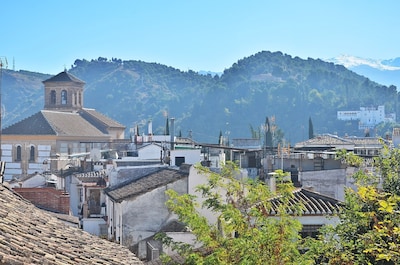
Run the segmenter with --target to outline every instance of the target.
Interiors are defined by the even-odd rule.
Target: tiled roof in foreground
[[[289,201],[290,205],[303,205],[303,216],[310,215],[331,215],[339,212],[340,208],[342,204],[339,200],[333,198],[313,191],[301,188],[293,190],[293,197]],[[271,200],[270,200],[272,208],[271,210],[271,214],[275,214],[279,211],[279,206],[281,202],[279,197],[277,197]]]
[[[0,185],[0,264],[93,264],[143,264],[135,255],[126,248],[120,245],[92,235],[77,228],[71,227],[66,225],[55,217],[38,208],[1,184]]]

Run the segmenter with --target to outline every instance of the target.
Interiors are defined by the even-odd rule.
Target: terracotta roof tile
[[[6,135],[57,135],[62,136],[99,137],[103,137],[108,140],[108,136],[82,117],[77,113],[73,112],[51,111],[47,110],[43,110],[35,114],[4,129],[2,133]]]
[[[102,131],[107,128],[125,128],[125,126],[101,113],[100,113],[93,109],[84,108],[79,111],[80,115],[85,119]]]
[[[120,245],[89,234],[77,228],[68,226],[51,215],[39,209],[4,186],[0,184],[0,264],[143,264],[132,252]]]
[[[83,81],[71,74],[66,71],[64,71],[44,81],[43,82],[43,83],[50,82],[72,82],[84,84],[86,83]]]
[[[42,110],[41,112],[57,134],[57,135],[76,136],[81,136],[100,137],[105,135],[94,126],[80,116],[79,114],[71,112],[64,112],[50,111]]]
[[[56,135],[56,133],[48,122],[43,115],[41,111],[35,114],[16,123],[2,130],[2,133],[6,135],[12,134],[15,135]]]

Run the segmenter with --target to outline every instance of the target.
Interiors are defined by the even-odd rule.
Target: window
[[[185,163],[185,157],[175,157],[175,165],[179,167],[180,166],[184,163]]]
[[[54,90],[53,89],[50,93],[50,104],[55,105],[56,103],[56,91]]]
[[[61,104],[65,105],[66,103],[67,105],[67,92],[66,90],[62,90],[61,95]]]
[[[100,198],[100,190],[98,189],[89,189],[89,193],[88,204],[89,214],[92,215],[100,214],[101,209]]]
[[[21,161],[21,146],[17,146],[16,151],[16,161]]]
[[[30,147],[30,152],[29,161],[31,162],[35,161],[35,147],[33,146]]]

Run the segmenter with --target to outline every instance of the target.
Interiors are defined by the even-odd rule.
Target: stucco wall
[[[122,216],[121,220],[122,224],[117,223],[117,227],[121,224],[122,230],[122,244],[128,247],[131,247],[142,240],[152,236],[160,230],[165,225],[178,218],[168,210],[165,204],[168,198],[164,192],[168,189],[172,189],[181,194],[187,193],[187,178],[183,178],[165,186],[160,187],[134,198],[126,200],[120,203],[120,207]],[[114,217],[117,221],[119,218]]]
[[[344,188],[346,184],[346,169],[335,169],[333,170],[311,171],[303,172],[299,172],[299,180],[304,188],[311,188],[315,191],[320,193],[337,199],[343,201],[344,199]]]
[[[164,168],[168,166],[164,165],[161,165],[149,166],[148,165],[144,166],[124,167],[119,168],[115,171],[111,170],[109,176],[109,185],[112,186],[117,185],[126,181],[131,180],[138,179],[148,174],[155,172],[161,168]]]

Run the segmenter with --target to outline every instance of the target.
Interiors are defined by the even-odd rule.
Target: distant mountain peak
[[[388,71],[396,70],[400,70],[400,67],[396,66],[397,59],[389,60],[385,60],[371,59],[358,57],[350,55],[341,55],[335,58],[329,59],[327,61],[343,65],[347,68],[351,68],[356,67],[362,65],[366,65],[372,68],[378,69],[381,70],[390,70]]]

